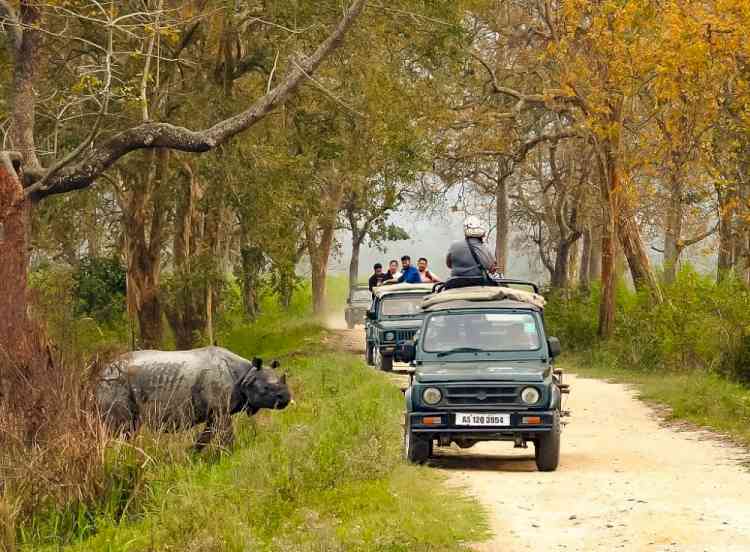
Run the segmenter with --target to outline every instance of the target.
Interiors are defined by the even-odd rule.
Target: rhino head
[[[270,369],[263,369],[262,364],[262,359],[254,358],[248,371],[238,382],[239,391],[243,399],[245,412],[249,415],[257,413],[261,408],[276,409],[283,409],[291,402],[291,394],[286,382],[286,374],[278,375],[276,369],[279,365],[278,361],[273,361]]]

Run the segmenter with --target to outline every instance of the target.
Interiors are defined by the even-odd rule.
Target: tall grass
[[[93,400],[90,374],[98,369],[99,362],[86,363],[53,350],[37,333],[30,337],[29,355],[20,355],[23,359],[3,358],[0,381],[0,514],[4,527],[0,534],[0,548],[13,549],[15,538],[13,527],[32,528],[43,513],[54,512],[56,531],[62,532],[75,531],[82,526],[81,516],[89,504],[104,493],[106,483],[104,455],[110,440],[97,415]]]

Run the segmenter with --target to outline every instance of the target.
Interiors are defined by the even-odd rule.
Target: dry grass
[[[109,438],[95,408],[92,381],[101,363],[98,359],[88,363],[79,358],[68,358],[51,348],[40,333],[30,339],[29,352],[22,361],[5,357],[0,375],[0,505],[0,520],[3,528],[0,532],[0,550],[14,550],[15,526],[26,522],[41,510],[63,512],[89,502],[102,495],[105,481],[105,452]]]

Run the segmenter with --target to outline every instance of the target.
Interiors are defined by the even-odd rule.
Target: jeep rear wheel
[[[535,459],[537,467],[539,471],[554,471],[558,468],[560,453],[561,439],[560,416],[558,411],[554,416],[553,426],[551,432],[540,434],[535,441]]]
[[[407,425],[404,431],[404,454],[407,461],[416,464],[422,464],[426,462],[432,454],[433,444],[432,440],[421,435],[413,433]]]
[[[373,352],[374,347],[372,343],[367,343],[365,357],[366,355],[366,363],[369,367],[374,365],[374,350]]]

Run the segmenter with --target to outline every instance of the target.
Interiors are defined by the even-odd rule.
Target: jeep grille
[[[515,386],[504,385],[500,386],[494,385],[488,386],[480,385],[478,386],[449,386],[444,388],[445,392],[445,404],[451,406],[475,406],[479,407],[498,406],[511,406],[520,404],[519,387]]]
[[[413,330],[398,330],[394,333],[396,333],[396,341],[400,343],[401,342],[408,341],[413,339],[415,335],[417,330],[415,329]]]

